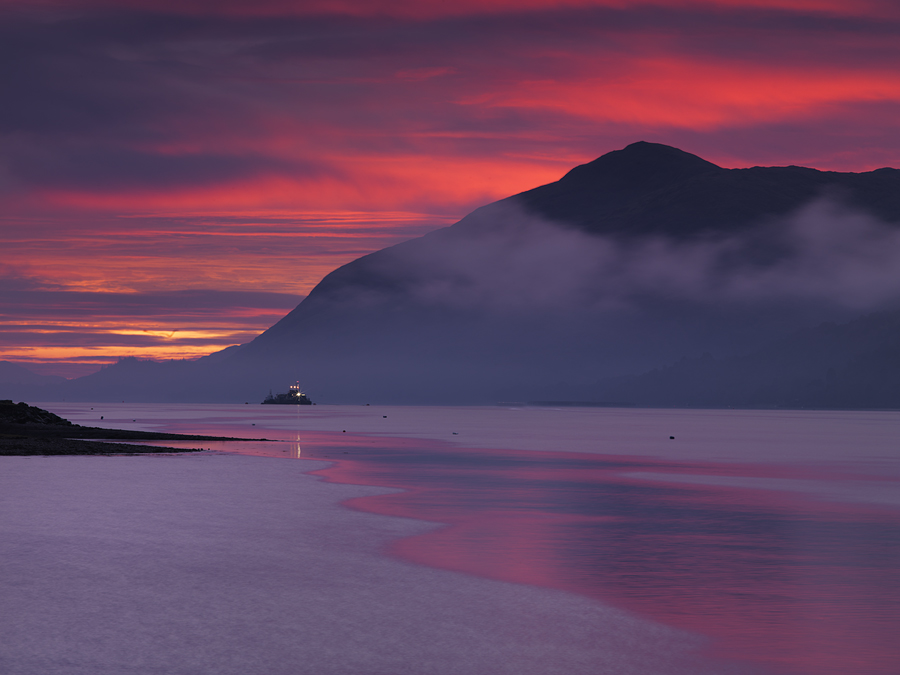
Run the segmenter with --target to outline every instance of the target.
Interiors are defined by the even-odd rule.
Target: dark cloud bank
[[[633,75],[624,65],[636,58],[728,63],[738,71],[750,64],[780,72],[786,64],[815,73],[855,70],[863,80],[869,72],[897,70],[897,18],[834,15],[818,11],[647,7],[550,9],[417,19],[271,11],[236,16],[209,6],[205,12],[178,11],[175,5],[71,2],[60,8],[18,2],[0,6],[0,76],[5,100],[0,109],[0,194],[34,190],[167,190],[205,187],[277,176],[292,180],[299,176],[343,178],[342,170],[327,156],[360,151],[385,153],[421,150],[422,134],[406,139],[407,131],[450,133],[453,142],[433,140],[423,156],[445,153],[487,157],[510,152],[509,133],[517,134],[516,156],[582,153],[586,143],[601,147],[623,136],[619,125],[598,131],[598,124],[562,111],[458,104],[492,95],[520,81],[565,81],[576,73],[615,80]],[[763,136],[813,158],[826,129],[836,158],[865,148],[871,157],[895,137],[896,101],[864,96],[821,111],[797,124],[777,117],[765,124],[734,121],[718,131],[692,132],[676,119],[666,137],[735,156],[754,157]],[[263,142],[288,109],[296,127],[330,137],[329,151],[314,143],[306,154],[288,159]],[[441,74],[433,79],[402,76],[414,72]]]
[[[899,364],[900,274],[900,171],[884,169],[864,174],[833,173],[795,167],[725,170],[674,148],[640,142],[571,171],[562,180],[481,208],[455,225],[361,258],[330,273],[295,310],[252,342],[193,362],[150,363],[128,360],[58,388],[69,399],[259,401],[266,393],[299,378],[314,400],[325,402],[455,403],[564,400],[615,401],[655,405],[795,405],[882,407],[900,405],[888,382]]]

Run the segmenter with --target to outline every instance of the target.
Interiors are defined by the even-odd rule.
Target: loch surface
[[[383,553],[400,560],[483,578],[575,593],[707,640],[701,650],[712,662],[751,672],[809,675],[837,674],[884,675],[895,672],[900,655],[895,638],[900,622],[900,414],[891,412],[738,411],[531,408],[527,407],[447,408],[319,406],[288,410],[256,406],[187,406],[57,403],[44,406],[82,424],[104,423],[125,428],[266,438],[270,441],[204,444],[216,450],[294,459],[329,460],[314,474],[336,483],[396,488],[394,492],[354,498],[344,503],[350,509],[435,523],[433,528],[388,542]]]

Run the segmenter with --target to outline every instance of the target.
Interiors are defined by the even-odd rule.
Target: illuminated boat
[[[261,403],[266,404],[308,405],[312,405],[312,402],[308,396],[300,390],[299,382],[289,386],[289,392],[273,395],[270,390],[268,397]]]

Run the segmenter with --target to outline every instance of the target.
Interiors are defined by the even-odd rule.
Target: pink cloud
[[[571,167],[639,139],[674,144],[727,167],[795,163],[828,169],[865,170],[900,163],[900,135],[895,124],[900,104],[900,30],[895,3],[828,0],[589,1],[511,0],[422,3],[403,0],[372,2],[178,2],[141,0],[130,2],[0,2],[0,51],[17,68],[4,82],[5,101],[0,113],[0,244],[16,278],[37,279],[43,286],[94,292],[143,292],[236,287],[305,294],[331,269],[361,255],[449,223],[480,205],[559,178]]]

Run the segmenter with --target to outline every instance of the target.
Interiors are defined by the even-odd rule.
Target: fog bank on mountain
[[[66,395],[84,399],[253,401],[298,379],[314,400],[325,402],[440,403],[491,403],[508,400],[591,399],[614,392],[608,384],[710,353],[715,359],[732,359],[824,321],[847,322],[867,312],[900,308],[900,171],[885,169],[863,174],[824,172],[798,167],[724,169],[675,148],[639,142],[575,169],[559,181],[478,209],[457,224],[357,259],[329,274],[296,309],[250,343],[192,362],[153,363],[126,361],[66,385]]]

